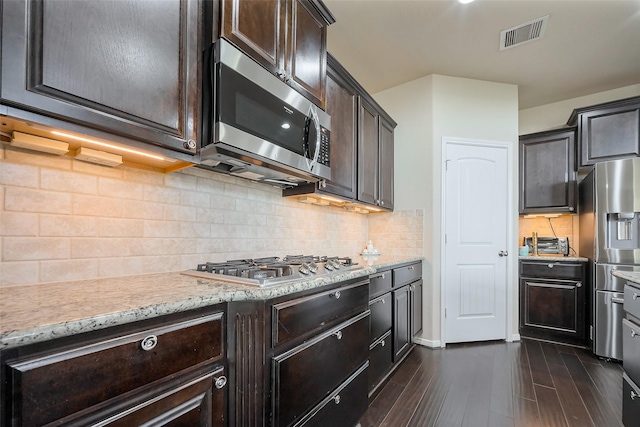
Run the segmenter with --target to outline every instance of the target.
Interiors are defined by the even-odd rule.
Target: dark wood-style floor
[[[445,426],[499,427],[504,426],[584,426],[605,427],[622,426],[622,367],[620,363],[596,359],[588,350],[526,339],[515,343],[495,342],[450,345],[443,349],[430,349],[417,346],[384,386],[361,420],[362,427]]]

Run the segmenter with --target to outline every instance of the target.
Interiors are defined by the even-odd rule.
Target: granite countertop
[[[640,285],[640,272],[630,272],[617,270],[613,270],[612,274],[615,276],[619,277],[626,280]]]
[[[353,257],[354,261],[362,265],[363,269],[316,278],[303,279],[285,284],[263,288],[212,279],[205,279],[176,273],[165,273],[76,281],[0,287],[0,350],[136,321],[226,302],[249,300],[264,300],[365,276],[375,273],[377,268],[383,268],[408,262],[420,260],[424,258],[396,258],[382,257],[367,263],[359,257]]]
[[[519,260],[524,260],[547,261],[554,261],[575,262],[588,262],[588,258],[582,257],[571,256],[551,255],[542,255],[534,256],[531,255],[527,256],[519,256]]]

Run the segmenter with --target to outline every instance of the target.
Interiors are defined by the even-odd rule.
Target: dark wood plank
[[[532,376],[527,353],[524,341],[520,343],[513,343],[513,348],[511,352],[512,385],[514,398],[519,397],[531,400],[535,400],[535,395]]]
[[[591,379],[597,388],[600,394],[608,401],[612,408],[622,408],[622,381],[619,372],[612,364],[618,365],[616,362],[611,362],[606,365],[599,364],[583,363],[583,364]]]
[[[537,398],[541,424],[544,426],[553,427],[565,427],[568,425],[564,415],[564,413],[555,389],[538,385],[534,385]]]
[[[550,370],[553,381],[556,387],[556,392],[569,426],[582,427],[595,427],[593,422],[564,363],[562,365],[550,364]]]
[[[516,397],[514,400],[514,422],[517,427],[541,427],[538,407],[536,401]]]
[[[423,361],[419,354],[424,350],[430,351],[432,350],[425,349],[415,348],[405,359],[397,370],[394,372],[389,381],[404,386],[408,384],[416,373]]]
[[[405,387],[396,383],[389,381],[371,403],[360,421],[363,427],[371,426],[372,427],[376,427],[380,425],[395,403],[404,390]]]
[[[553,345],[555,345],[559,353],[576,354],[576,347],[557,343]]]
[[[524,342],[528,357],[533,381],[532,383],[549,387],[553,387],[553,385],[546,360],[542,351],[539,341],[529,340],[524,341]]]
[[[544,355],[546,361],[549,368],[553,365],[557,365],[564,366],[564,362],[563,362],[558,349],[555,344],[550,343],[546,342],[539,342]]]
[[[511,359],[515,357],[520,347],[520,343],[506,343],[495,348],[493,358],[493,365],[491,387],[491,393],[490,412],[495,413],[494,419],[498,414],[513,422],[513,400],[514,390],[512,386],[513,382],[512,376],[513,372],[511,365]],[[492,425],[491,420],[489,425]]]
[[[568,370],[585,405],[595,425],[611,427],[616,426],[621,426],[621,409],[615,410],[611,407],[606,399],[601,395],[596,386],[591,379],[577,355],[562,354],[562,357]]]
[[[513,418],[508,417],[498,414],[494,412],[490,412],[488,425],[492,427],[516,427]]]
[[[476,358],[476,362],[473,367],[473,375],[468,385],[469,391],[466,407],[464,412],[462,426],[467,427],[489,426],[490,411],[493,394],[487,392],[487,385],[493,383],[494,371],[496,367],[494,364],[494,356],[497,350],[495,347],[485,348],[492,351],[484,353],[480,358]],[[506,365],[497,368],[504,371]]]

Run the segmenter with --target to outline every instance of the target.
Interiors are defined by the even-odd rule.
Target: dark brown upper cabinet
[[[358,200],[365,203],[375,205],[386,210],[393,210],[394,158],[394,130],[396,123],[386,116],[378,106],[360,97],[359,112],[358,163]]]
[[[640,156],[640,97],[635,97],[574,110],[568,121],[569,126],[577,125],[578,155],[578,169],[586,169],[598,162]]]
[[[326,82],[327,44],[326,40],[327,26],[336,21],[320,0],[264,0],[260,1],[242,0],[223,0],[221,10],[221,36],[233,43],[273,73],[323,109],[325,108]]]
[[[520,192],[519,209],[520,214],[551,213],[576,213],[576,194],[577,176],[575,168],[575,128],[565,128],[520,136],[519,143],[519,156],[520,160],[519,183]]]
[[[157,0],[141,2],[136,0],[78,2],[74,0],[42,1],[20,1],[2,2],[2,59],[0,99],[10,117],[57,127],[61,124],[73,124],[73,129],[88,133],[95,131],[113,136],[113,140],[146,148],[150,145],[169,149],[182,159],[191,159],[197,148],[200,104],[199,97],[200,78],[199,73],[199,17],[201,2],[184,0]]]

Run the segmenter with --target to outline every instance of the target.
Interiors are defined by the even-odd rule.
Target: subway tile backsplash
[[[7,146],[0,146],[0,285],[11,285],[174,271],[193,268],[199,262],[290,254],[320,254],[350,256],[359,253],[370,238],[382,252],[391,255],[422,256],[422,210],[366,215],[350,213],[339,208],[308,205],[282,197],[280,189],[194,168],[169,174],[126,167],[110,168],[75,160],[69,157],[38,154]]]

